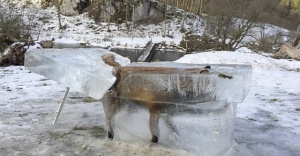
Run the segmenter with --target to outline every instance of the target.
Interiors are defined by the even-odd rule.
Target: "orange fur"
[[[104,102],[103,102],[106,114],[106,122],[108,130],[108,137],[112,139],[113,137],[113,131],[111,123],[111,119],[116,112],[121,106],[120,100],[117,96],[117,93],[122,91],[120,84],[126,77],[126,73],[130,71],[141,71],[154,73],[171,72],[179,69],[174,68],[162,67],[123,67],[115,61],[113,54],[102,55],[102,60],[107,64],[114,67],[113,73],[117,79],[115,83],[104,97]],[[157,103],[153,102],[162,100],[167,101],[172,98],[171,93],[166,93],[161,95],[157,95],[154,93],[148,91],[141,87],[139,87],[131,90],[130,94],[131,100],[136,100],[140,104],[144,106],[148,109],[150,114],[149,123],[150,130],[152,137],[151,141],[154,143],[158,142],[159,131],[158,126],[159,116],[164,110],[169,108],[170,104]],[[191,68],[185,71],[193,73],[206,73],[209,71],[204,69],[198,68]]]

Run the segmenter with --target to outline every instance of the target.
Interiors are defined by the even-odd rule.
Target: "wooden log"
[[[154,43],[150,43],[150,44],[145,50],[142,55],[138,58],[138,62],[149,62],[154,52],[154,47],[158,44]]]
[[[286,43],[281,46],[279,51],[282,52],[286,53],[288,56],[292,58],[300,61],[300,49],[296,49],[291,43]]]

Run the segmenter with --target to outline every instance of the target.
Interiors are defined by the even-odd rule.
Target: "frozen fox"
[[[115,61],[113,54],[102,55],[102,60],[107,64],[114,67],[113,74],[117,79],[113,86],[109,90],[103,97],[103,104],[105,111],[106,125],[108,132],[108,137],[113,140],[114,134],[113,129],[111,121],[114,115],[121,106],[121,102],[118,97],[118,93],[123,89],[119,86],[124,78],[123,71],[132,71],[136,70],[141,71],[139,70],[148,71],[163,71],[172,70],[175,68],[159,67],[122,67],[119,63]],[[136,102],[141,105],[142,105],[149,110],[150,117],[149,120],[149,124],[151,135],[152,135],[151,142],[156,143],[158,142],[159,132],[158,123],[160,114],[164,113],[172,106],[169,104],[157,103],[153,101],[158,101],[162,98],[166,101],[175,97],[170,93],[166,93],[159,97],[150,91],[146,91],[141,88],[137,88],[131,92],[130,96],[134,99],[143,99]],[[208,73],[208,70],[198,68],[196,72],[204,73]],[[167,121],[168,124],[171,129],[174,130],[171,123]],[[160,98],[159,100],[156,99]],[[190,69],[193,70],[195,69]]]

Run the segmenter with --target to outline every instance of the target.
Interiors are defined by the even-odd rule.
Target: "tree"
[[[133,0],[132,7],[132,22],[131,33],[131,37],[133,41],[134,33],[134,29],[135,15],[135,6],[138,1],[137,0]]]
[[[61,19],[60,13],[61,15],[60,10],[60,0],[56,0],[57,11],[58,17],[59,26],[59,30],[63,29],[62,28]]]
[[[108,26],[108,30],[106,31],[110,32],[111,30],[110,29],[110,25],[111,19],[112,7],[111,9],[112,5],[111,0],[109,0],[109,13]]]
[[[164,9],[163,13],[164,19],[164,28],[163,37],[167,36],[166,35],[166,29],[167,25],[166,27],[167,23],[166,25],[167,20],[166,22],[167,18],[167,9],[166,0],[164,0]]]
[[[248,36],[251,29],[254,25],[254,23],[258,18],[265,6],[269,3],[266,0],[263,4],[261,1],[255,0],[248,1],[246,6],[245,1],[237,0],[215,0],[210,2],[208,11],[210,15],[205,17],[207,25],[207,30],[212,36],[213,42],[216,43],[214,50],[229,50],[231,51],[240,48],[242,40],[247,36]]]

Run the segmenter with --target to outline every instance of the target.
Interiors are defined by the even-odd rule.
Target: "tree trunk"
[[[201,0],[200,5],[199,11],[197,12],[199,12],[198,15],[200,15],[202,13],[203,3],[204,0]]]
[[[56,0],[57,11],[58,17],[59,26],[59,30],[63,29],[62,28],[61,20],[60,11],[60,4],[59,0]]]
[[[166,24],[167,20],[166,22],[167,16],[166,18],[167,14],[167,9],[166,0],[164,2],[164,28],[163,37],[167,36],[166,35]]]
[[[126,10],[125,21],[127,30],[127,34],[129,31],[128,18],[129,4],[128,0],[126,0],[125,4],[126,2]]]
[[[109,0],[109,15],[108,26],[108,30],[106,31],[110,32],[111,31],[110,28],[111,17],[111,13],[112,7],[111,9],[112,5],[111,0]]]
[[[132,22],[131,35],[132,40],[133,40],[134,28],[134,20],[135,6],[135,0],[133,2],[133,4],[132,9],[133,7],[132,12]]]

